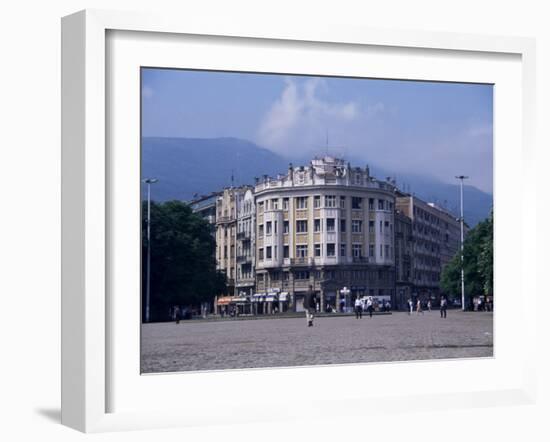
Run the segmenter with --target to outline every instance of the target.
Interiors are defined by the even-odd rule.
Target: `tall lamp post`
[[[460,212],[461,234],[461,281],[462,311],[465,311],[465,299],[464,276],[464,223],[463,200],[463,183],[465,179],[468,179],[468,176],[461,175],[459,176],[455,176],[455,178],[460,180]]]
[[[145,318],[145,322],[150,322],[150,275],[151,245],[150,230],[151,218],[150,214],[151,196],[151,184],[158,182],[158,179],[153,178],[149,178],[142,181],[147,185],[147,222],[146,220],[147,228],[147,251],[146,274],[146,297]]]

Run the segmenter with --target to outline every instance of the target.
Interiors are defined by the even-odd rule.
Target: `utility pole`
[[[150,319],[150,272],[151,250],[150,226],[151,224],[150,208],[151,202],[151,184],[158,182],[158,179],[152,178],[142,180],[147,184],[147,250],[146,275],[146,295],[145,322],[149,323]]]
[[[461,175],[459,176],[455,176],[455,178],[460,180],[460,212],[461,234],[461,284],[462,306],[462,311],[466,311],[465,304],[465,300],[464,277],[464,213],[463,208],[464,210],[463,203],[463,184],[464,180],[470,178],[467,176]]]

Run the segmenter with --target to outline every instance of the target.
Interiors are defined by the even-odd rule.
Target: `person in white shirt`
[[[369,314],[369,318],[370,316],[372,319],[373,306],[373,301],[371,296],[369,296],[366,303],[367,305],[367,310]]]
[[[362,318],[363,305],[361,300],[358,296],[354,304],[356,319],[358,319]]]

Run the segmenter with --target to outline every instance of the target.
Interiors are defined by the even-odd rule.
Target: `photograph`
[[[141,374],[476,358],[492,358],[494,337],[493,248],[493,84],[423,81],[296,74],[141,67]]]

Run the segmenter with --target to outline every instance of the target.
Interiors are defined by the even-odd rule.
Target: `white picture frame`
[[[191,410],[169,404],[161,409],[155,406],[133,410],[113,410],[109,403],[109,393],[114,388],[110,375],[113,356],[109,338],[114,317],[110,308],[109,245],[112,241],[113,194],[109,182],[111,169],[106,124],[110,111],[107,107],[110,77],[106,76],[109,51],[106,37],[109,32],[153,33],[157,36],[211,36],[290,44],[335,45],[339,48],[370,46],[383,52],[392,48],[407,50],[424,49],[439,53],[473,54],[480,60],[494,53],[519,59],[521,74],[520,112],[521,120],[514,122],[519,143],[514,153],[528,167],[534,151],[535,59],[535,41],[526,38],[348,28],[340,26],[325,27],[310,25],[298,28],[289,25],[237,24],[106,11],[88,10],[65,17],[62,22],[62,361],[62,424],[85,432],[195,425],[206,425],[217,419],[232,422],[259,422],[266,419],[265,414],[253,409],[239,415],[213,409],[206,415],[207,404],[199,404]],[[390,412],[409,407],[424,409],[469,407],[473,400],[479,405],[496,405],[504,403],[533,403],[535,395],[535,323],[527,318],[521,304],[518,317],[524,347],[517,358],[513,379],[501,380],[485,389],[476,384],[458,391],[438,393],[436,388],[419,395],[396,388],[373,394],[360,390],[351,395],[335,391],[307,399],[312,406],[308,413],[322,417],[328,403],[337,403],[342,413],[353,414],[357,409]],[[536,192],[520,186],[514,194],[524,202],[518,222],[511,227],[521,228],[521,244],[514,250],[521,254],[521,277],[514,286],[522,293],[535,292],[534,270],[527,265],[527,258],[536,247],[536,236],[526,221],[535,218]],[[268,375],[298,380],[311,374],[311,369],[282,369],[274,373],[268,370],[254,372],[260,382]],[[280,409],[269,416],[269,420],[296,418],[299,410],[290,404],[284,410]],[[330,368],[354,376],[366,366]],[[504,300],[496,314],[496,322],[510,313]],[[157,377],[166,389],[177,379],[176,375]],[[255,392],[239,401],[240,408],[253,405]],[[237,379],[249,373],[244,370],[227,374]],[[206,383],[223,373],[210,373]],[[499,218],[495,216],[496,234],[497,239]],[[324,374],[326,366],[313,369]],[[495,254],[499,253],[499,243],[496,239]],[[510,227],[501,224],[501,232]],[[476,370],[473,361],[469,369]],[[200,382],[198,375],[192,381]]]

